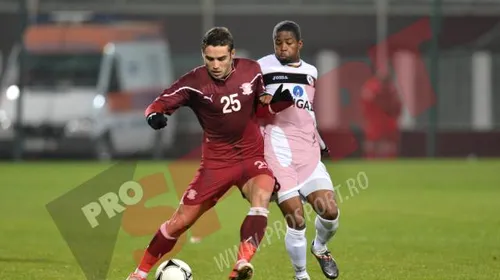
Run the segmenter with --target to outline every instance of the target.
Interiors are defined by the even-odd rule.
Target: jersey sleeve
[[[190,74],[187,74],[175,82],[169,87],[163,91],[161,95],[156,98],[147,108],[145,112],[146,117],[152,113],[161,113],[165,114],[170,115],[176,110],[182,106],[188,105],[191,97],[191,94],[194,89],[192,85],[192,79]]]
[[[256,75],[253,81],[254,88],[257,97],[262,95],[266,93],[266,90],[264,82],[263,75],[260,64],[259,63],[255,63]]]
[[[266,85],[264,81],[264,72],[263,70],[265,67],[264,59],[260,59],[257,61],[259,69],[261,75],[259,78],[259,83],[262,89],[262,93],[258,95],[264,94],[267,94],[274,95],[274,92],[270,92],[266,89]]]
[[[260,59],[256,64],[256,68],[258,73],[254,79],[254,87],[256,94],[255,93],[256,101],[256,107],[255,111],[257,117],[263,119],[272,117],[275,113],[272,109],[270,105],[271,104],[265,104],[267,105],[262,104],[259,99],[264,94],[270,94],[272,95],[274,93],[270,93],[266,92],[266,86],[265,86],[263,74],[261,66],[262,66],[261,61]]]

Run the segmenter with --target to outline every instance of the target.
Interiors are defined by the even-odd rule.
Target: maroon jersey
[[[163,92],[146,110],[146,116],[153,112],[163,113],[170,115],[181,106],[188,106],[194,111],[204,132],[202,148],[202,165],[208,167],[217,167],[228,166],[239,162],[244,159],[256,157],[263,157],[263,140],[255,113],[256,106],[260,95],[265,91],[260,65],[252,60],[239,58],[234,60],[232,73],[224,80],[217,80],[212,78],[204,66],[196,68],[183,76]]]

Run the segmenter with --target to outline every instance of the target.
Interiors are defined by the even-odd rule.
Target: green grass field
[[[341,279],[350,280],[421,280],[430,279],[441,280],[500,279],[500,161],[411,161],[373,162],[345,161],[327,166],[338,187],[341,217],[340,229],[329,246],[341,267]],[[86,279],[45,207],[47,203],[105,170],[110,164],[64,163],[0,163],[0,280],[28,279],[59,280]],[[177,257],[190,264],[194,272],[194,280],[226,279],[230,267],[219,267],[238,240],[240,223],[248,210],[248,205],[234,192],[217,206],[216,210],[223,227],[198,244],[186,243]],[[278,208],[272,206],[269,225],[273,227],[273,234],[263,241],[263,247],[254,261],[256,272],[254,279],[292,279],[293,273],[283,243],[283,225]],[[108,279],[123,280],[134,267],[132,252],[146,245],[150,236],[135,237],[122,230],[119,235],[114,252]],[[137,178],[166,170],[166,163],[141,162],[135,174]],[[152,205],[167,204],[175,207],[177,198],[172,192],[153,199]],[[315,260],[308,254],[308,269],[313,279],[324,279]],[[348,185],[349,179],[364,173],[368,179],[368,185],[359,183]],[[312,213],[308,223],[308,239],[314,238]]]

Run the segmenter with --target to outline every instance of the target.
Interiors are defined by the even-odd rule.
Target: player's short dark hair
[[[203,37],[201,46],[203,50],[208,46],[228,46],[230,51],[234,50],[234,40],[232,35],[228,28],[224,27],[214,27],[207,31]]]
[[[274,27],[273,32],[273,38],[274,40],[278,33],[284,31],[288,31],[292,33],[297,41],[301,40],[301,33],[300,26],[295,22],[288,20],[280,22]]]

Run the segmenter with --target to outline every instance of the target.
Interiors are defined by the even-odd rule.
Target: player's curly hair
[[[207,31],[203,37],[201,46],[203,51],[207,46],[228,46],[231,52],[234,48],[234,40],[232,35],[228,28],[224,27],[214,27]]]
[[[279,22],[274,28],[273,31],[273,40],[275,39],[278,33],[284,31],[288,31],[293,33],[297,41],[301,40],[301,32],[300,27],[296,22],[288,20],[287,20]]]

